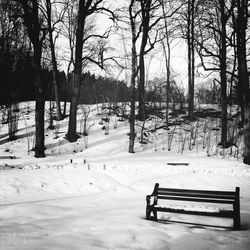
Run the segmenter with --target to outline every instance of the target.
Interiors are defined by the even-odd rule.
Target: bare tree
[[[66,4],[66,9],[64,17],[62,32],[63,35],[67,40],[69,44],[69,52],[65,51],[66,56],[64,56],[64,60],[65,58],[67,62],[67,72],[66,70],[67,78],[67,85],[64,96],[64,101],[63,116],[66,116],[67,102],[70,84],[70,82],[72,78],[72,73],[74,61],[74,51],[75,45],[76,25],[76,15],[75,11],[76,7],[76,2],[74,1],[66,1],[65,6]]]
[[[25,26],[26,26],[29,38],[33,46],[33,65],[35,73],[35,88],[36,96],[35,119],[35,133],[36,137],[35,142],[35,157],[45,157],[44,148],[45,150],[44,143],[44,109],[45,105],[44,94],[44,90],[40,75],[41,71],[41,65],[42,47],[46,34],[46,30],[42,24],[42,20],[39,13],[39,2],[35,0],[34,1],[24,0],[13,0],[16,2],[20,3],[22,7],[23,12],[22,17],[24,21]]]
[[[187,34],[188,54],[188,116],[190,120],[194,119],[193,115],[194,105],[194,91],[195,77],[194,73],[195,71],[195,67],[194,38],[194,32],[195,12],[195,0],[188,0],[188,4],[187,25]]]
[[[229,3],[224,0],[214,0],[207,3],[200,4],[203,9],[198,10],[202,13],[202,15],[199,20],[199,37],[195,38],[195,40],[198,46],[198,52],[202,65],[204,69],[212,71],[219,72],[221,89],[221,106],[222,110],[221,115],[222,124],[221,139],[221,144],[224,148],[228,146],[227,139],[227,108],[228,104],[227,91],[227,85],[228,73],[230,73],[228,69],[228,61],[227,59],[229,55],[227,40],[228,40],[228,22],[232,12],[233,5],[230,1]]]
[[[157,14],[160,7],[160,4],[158,0],[139,0],[140,6],[140,15],[141,17],[139,30],[141,33],[141,38],[139,56],[139,71],[138,94],[138,99],[139,103],[138,118],[140,120],[145,120],[145,60],[144,58],[146,54],[153,49],[156,43],[160,41],[159,36],[159,29],[156,28],[157,24],[162,20],[162,16]]]
[[[136,88],[135,90],[136,78],[138,73],[137,62],[136,42],[138,38],[138,36],[136,30],[136,23],[135,19],[139,12],[133,11],[134,9],[135,0],[131,0],[129,7],[129,11],[130,23],[132,39],[131,56],[132,62],[131,87],[131,99],[130,104],[131,102],[130,119],[130,125],[129,146],[129,153],[134,153],[134,149],[135,131],[135,94]]]
[[[174,28],[170,26],[169,22],[175,23],[174,22],[173,15],[177,12],[181,5],[177,6],[173,9],[169,4],[168,8],[168,10],[166,5],[168,1],[160,0],[164,22],[164,28],[162,34],[163,38],[161,42],[163,49],[165,61],[166,73],[166,129],[168,129],[169,117],[168,118],[170,97],[169,95],[170,93],[171,69],[171,43],[172,41],[175,37],[174,30],[172,29],[175,29],[175,25],[172,25]]]
[[[103,67],[103,57],[99,58],[101,61],[94,60],[92,56],[83,56],[83,46],[86,41],[92,36],[84,36],[87,20],[90,16],[96,13],[106,12],[110,14],[114,20],[113,12],[107,8],[104,7],[104,0],[79,0],[78,5],[76,32],[75,43],[74,74],[73,79],[74,85],[70,108],[69,126],[68,127],[67,137],[70,142],[74,142],[79,137],[76,132],[77,118],[77,108],[80,90],[81,88],[81,76],[83,64],[83,59],[91,61],[92,63],[96,63],[99,66]],[[96,35],[92,35],[100,38],[107,37],[106,33],[105,36]],[[103,50],[100,54],[103,55]]]
[[[67,3],[65,7],[60,6],[58,1],[50,0],[45,0],[45,5],[42,9],[47,22],[47,26],[49,39],[50,49],[51,58],[52,70],[54,93],[56,105],[56,116],[57,120],[61,120],[62,119],[62,115],[60,101],[59,89],[58,76],[58,71],[56,55],[55,50],[55,41],[56,37],[54,37],[53,33],[55,32],[56,26],[56,25],[62,21],[65,11],[67,8]],[[53,20],[52,16],[57,16],[57,14],[58,13],[53,13],[56,11],[53,12],[53,6],[55,6],[54,9],[62,9],[61,10],[59,14],[57,20]],[[58,32],[57,35],[58,37]]]
[[[236,0],[236,18],[234,26],[237,38],[237,52],[238,74],[238,90],[242,116],[242,123],[244,126],[244,150],[243,155],[244,157],[243,162],[250,165],[250,94],[249,77],[249,73],[247,69],[247,44],[246,31],[248,27],[249,9],[250,4],[248,0]]]
[[[199,0],[182,0],[182,5],[179,14],[180,12],[179,26],[181,30],[182,34],[182,36],[185,40],[187,44],[187,52],[188,74],[188,117],[191,121],[192,120],[194,119],[193,115],[194,105],[194,98],[195,76],[195,31],[196,21],[198,14],[198,12]]]

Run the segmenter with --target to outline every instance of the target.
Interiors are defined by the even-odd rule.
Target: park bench
[[[162,212],[177,213],[197,215],[233,218],[234,229],[239,230],[241,226],[240,223],[240,199],[239,194],[240,190],[239,187],[236,187],[235,191],[219,191],[199,190],[181,189],[165,188],[159,187],[159,183],[156,183],[152,194],[146,196],[146,219],[158,221],[157,212]],[[192,206],[187,206],[190,202],[207,203],[228,204],[232,204],[232,209],[216,208],[212,210],[200,209],[193,209]],[[181,201],[181,203],[185,202],[184,208],[176,205],[173,206],[173,202],[168,202],[171,203],[163,206],[158,204],[158,200],[170,200]],[[150,215],[153,214],[153,216]]]

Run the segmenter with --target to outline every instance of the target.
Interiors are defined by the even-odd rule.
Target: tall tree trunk
[[[81,69],[80,72],[75,67],[74,74],[74,80],[73,78],[74,83],[74,87],[71,101],[70,106],[70,112],[68,130],[67,137],[70,142],[72,142],[76,141],[79,137],[79,136],[76,131],[77,127],[77,110],[79,95],[81,83]]]
[[[56,116],[57,120],[61,120],[62,118],[61,108],[60,101],[59,89],[58,78],[58,74],[57,63],[55,53],[55,49],[53,37],[52,23],[51,16],[52,15],[51,10],[51,2],[50,0],[46,0],[47,12],[47,16],[49,37],[51,54],[52,64],[52,69],[53,83],[54,91],[56,106]]]
[[[167,19],[166,13],[165,11],[164,0],[162,0],[160,1],[161,5],[164,19],[164,23],[166,40],[167,50],[163,40],[162,43],[165,60],[165,64],[167,77],[166,90],[166,109],[165,113],[166,117],[165,121],[166,123],[166,128],[168,131],[169,127],[168,125],[169,123],[169,106],[170,98],[169,94],[170,90],[170,70],[171,50],[169,37],[169,33]]]
[[[62,120],[61,106],[60,101],[59,89],[58,78],[58,72],[56,59],[55,54],[54,48],[54,44],[51,44],[51,49],[52,63],[52,67],[53,81],[54,91],[56,106],[56,116],[57,120]],[[53,39],[52,36],[51,39]]]
[[[35,114],[35,157],[40,158],[45,156],[44,149],[45,151],[44,142],[44,113],[45,107],[44,92],[43,85],[41,79],[41,65],[42,45],[45,34],[41,34],[41,26],[39,20],[39,12],[38,1],[32,1],[32,5],[28,5],[28,1],[21,1],[20,3],[22,6],[24,13],[23,17],[27,28],[28,35],[33,46],[33,64],[35,72],[35,95],[36,99]]]
[[[221,139],[221,145],[224,147],[228,146],[227,145],[227,72],[226,74],[227,66],[226,62],[227,60],[226,37],[226,27],[225,8],[225,4],[224,0],[219,0],[220,4],[221,24],[221,37],[220,58],[220,70],[221,90],[221,106],[222,110],[221,117],[222,122]]]
[[[191,86],[190,95],[192,100],[190,104],[191,105],[190,110],[190,119],[193,120],[194,118],[193,111],[194,113],[194,97],[195,79],[195,53],[194,36],[195,36],[194,32],[194,28],[195,10],[195,0],[193,0],[191,3],[192,8],[191,15]]]
[[[132,63],[131,85],[131,101],[130,120],[130,125],[129,144],[129,153],[134,153],[135,130],[135,90],[136,92],[135,85],[137,72],[136,65],[137,58],[136,49],[136,38],[135,23],[133,17],[132,10],[134,2],[134,0],[131,0],[130,6],[129,7],[130,21],[132,37],[132,47],[131,51]]]
[[[72,142],[76,141],[79,137],[76,130],[77,128],[77,110],[79,95],[81,87],[81,82],[82,62],[82,58],[83,38],[84,26],[86,13],[84,13],[84,0],[79,0],[79,6],[77,23],[76,36],[76,43],[75,58],[74,75],[73,79],[74,83],[73,92],[70,107],[69,123],[68,128],[67,137],[70,142]]]
[[[130,126],[129,145],[129,153],[134,153],[134,149],[135,131],[135,90],[136,72],[136,51],[135,44],[133,41],[132,48],[132,66],[131,85],[131,102],[130,121]]]
[[[244,141],[243,162],[250,165],[250,93],[249,80],[249,76],[247,68],[246,43],[246,32],[248,20],[248,0],[236,0],[237,12],[237,23],[236,27],[237,41],[237,59],[238,63],[239,87],[239,97],[241,101],[242,117],[242,122],[244,126]]]
[[[241,122],[242,126],[244,126],[245,120],[245,112],[246,102],[244,94],[247,93],[247,89],[249,85],[249,81],[247,69],[246,52],[246,34],[248,15],[248,1],[246,0],[236,0],[237,13],[236,24],[235,31],[236,29],[237,39],[237,51],[238,73],[239,79],[238,84],[238,92],[239,102],[241,109]]]
[[[250,101],[249,99],[250,93],[249,89],[248,91],[248,96],[247,98],[246,96],[245,113],[245,117],[244,132],[244,145],[243,158],[243,162],[246,164],[250,165]],[[248,98],[248,101],[247,99]]]
[[[169,125],[168,127],[169,121],[169,110],[170,94],[169,96],[170,88],[170,52],[170,46],[168,36],[167,34],[167,51],[163,42],[163,49],[165,60],[166,71],[167,75],[166,84],[166,112],[165,110],[166,118],[165,120],[166,124],[166,128],[168,131]],[[167,28],[166,29],[167,31]]]
[[[35,157],[40,158],[45,156],[44,149],[45,151],[44,142],[44,110],[45,105],[43,91],[42,94],[39,90],[37,91],[36,92],[36,100],[35,113],[35,128],[36,132],[35,136]],[[42,85],[40,83],[41,81],[39,76],[37,76],[36,83],[35,82],[36,88],[38,85]],[[42,89],[40,88],[39,88],[40,90]]]
[[[144,51],[142,48],[139,57],[139,74],[138,91],[138,100],[139,104],[138,111],[138,119],[142,121],[145,120],[144,112],[145,106],[145,70],[144,55]]]
[[[40,158],[45,157],[45,153],[44,152],[45,148],[44,143],[44,115],[45,107],[44,92],[42,83],[41,78],[41,45],[39,41],[33,43],[34,49],[34,60],[35,80],[35,93],[36,97],[35,112],[35,132],[36,130],[35,137],[35,156],[36,158]]]
[[[193,120],[194,99],[194,60],[195,62],[194,55],[194,0],[188,0],[188,8],[187,27],[187,34],[188,54],[188,116],[190,120]]]
[[[145,61],[144,63],[145,49],[147,44],[149,29],[151,6],[152,1],[150,0],[146,0],[148,1],[141,1],[142,24],[142,34],[140,50],[139,57],[139,72],[138,95],[139,106],[138,115],[138,119],[141,120],[145,120]]]

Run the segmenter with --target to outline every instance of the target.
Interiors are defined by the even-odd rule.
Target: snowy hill
[[[136,138],[135,154],[128,154],[128,138],[129,126],[128,121],[118,121],[117,117],[111,115],[108,134],[101,122],[103,116],[97,114],[97,109],[93,105],[87,123],[89,136],[83,136],[75,143],[69,143],[64,137],[67,130],[67,119],[56,123],[57,130],[46,130],[46,158],[38,159],[34,158],[32,149],[34,137],[34,103],[22,103],[16,141],[8,141],[8,126],[1,124],[0,138],[0,249],[113,249],[173,249],[177,250],[212,249],[247,250],[250,244],[250,167],[242,163],[235,150],[220,153],[214,142],[208,142],[209,133],[217,133],[216,129],[208,129],[204,134],[204,120],[199,120],[194,127],[202,133],[194,146],[189,143],[188,134],[181,134],[179,126],[172,126],[169,132],[163,129],[157,130],[149,135],[147,144],[140,144]],[[238,231],[231,229],[233,223],[232,219],[165,213],[159,214],[160,222],[145,221],[145,196],[151,193],[156,182],[165,187],[233,191],[236,186],[240,187],[241,216],[242,230]],[[83,108],[78,109],[78,132],[83,133]],[[161,125],[156,118],[147,124],[149,130]],[[214,209],[213,205],[204,208],[195,203],[195,209]],[[170,152],[168,151],[171,135],[175,135],[172,139]],[[166,163],[186,163],[188,164],[170,165]],[[193,126],[186,124],[185,129]],[[192,145],[192,151],[188,146]]]

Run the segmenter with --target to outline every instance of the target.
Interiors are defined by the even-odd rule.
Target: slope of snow
[[[29,119],[29,132],[24,125],[24,120],[20,120],[20,128],[17,141],[7,142],[7,126],[2,126],[0,144],[0,212],[0,249],[57,249],[166,249],[176,250],[213,249],[242,250],[249,250],[250,240],[250,167],[231,157],[207,157],[203,150],[184,151],[182,155],[175,150],[168,151],[158,144],[156,152],[155,144],[141,145],[136,143],[137,152],[133,154],[127,153],[128,143],[128,122],[119,122],[116,130],[111,121],[109,135],[105,135],[99,123],[100,117],[93,115],[90,122],[96,123],[89,129],[88,145],[85,149],[84,136],[76,143],[69,143],[63,138],[64,134],[60,132],[58,138],[54,139],[54,131],[46,131],[46,158],[40,159],[33,158],[33,152],[27,152],[27,133],[32,140],[32,124],[34,117],[31,111]],[[242,230],[236,231],[232,229],[233,219],[177,214],[159,213],[159,223],[145,220],[145,196],[151,193],[156,182],[165,187],[233,191],[236,186],[240,186],[241,218]],[[212,211],[222,207],[214,204],[204,205],[196,203],[192,204],[181,204],[187,209],[205,209]],[[59,131],[66,132],[67,121],[61,121]],[[188,163],[188,165],[170,165],[166,163]],[[168,202],[168,206],[176,206],[175,202]],[[8,156],[15,156],[12,160]],[[226,205],[224,209],[231,208]]]

